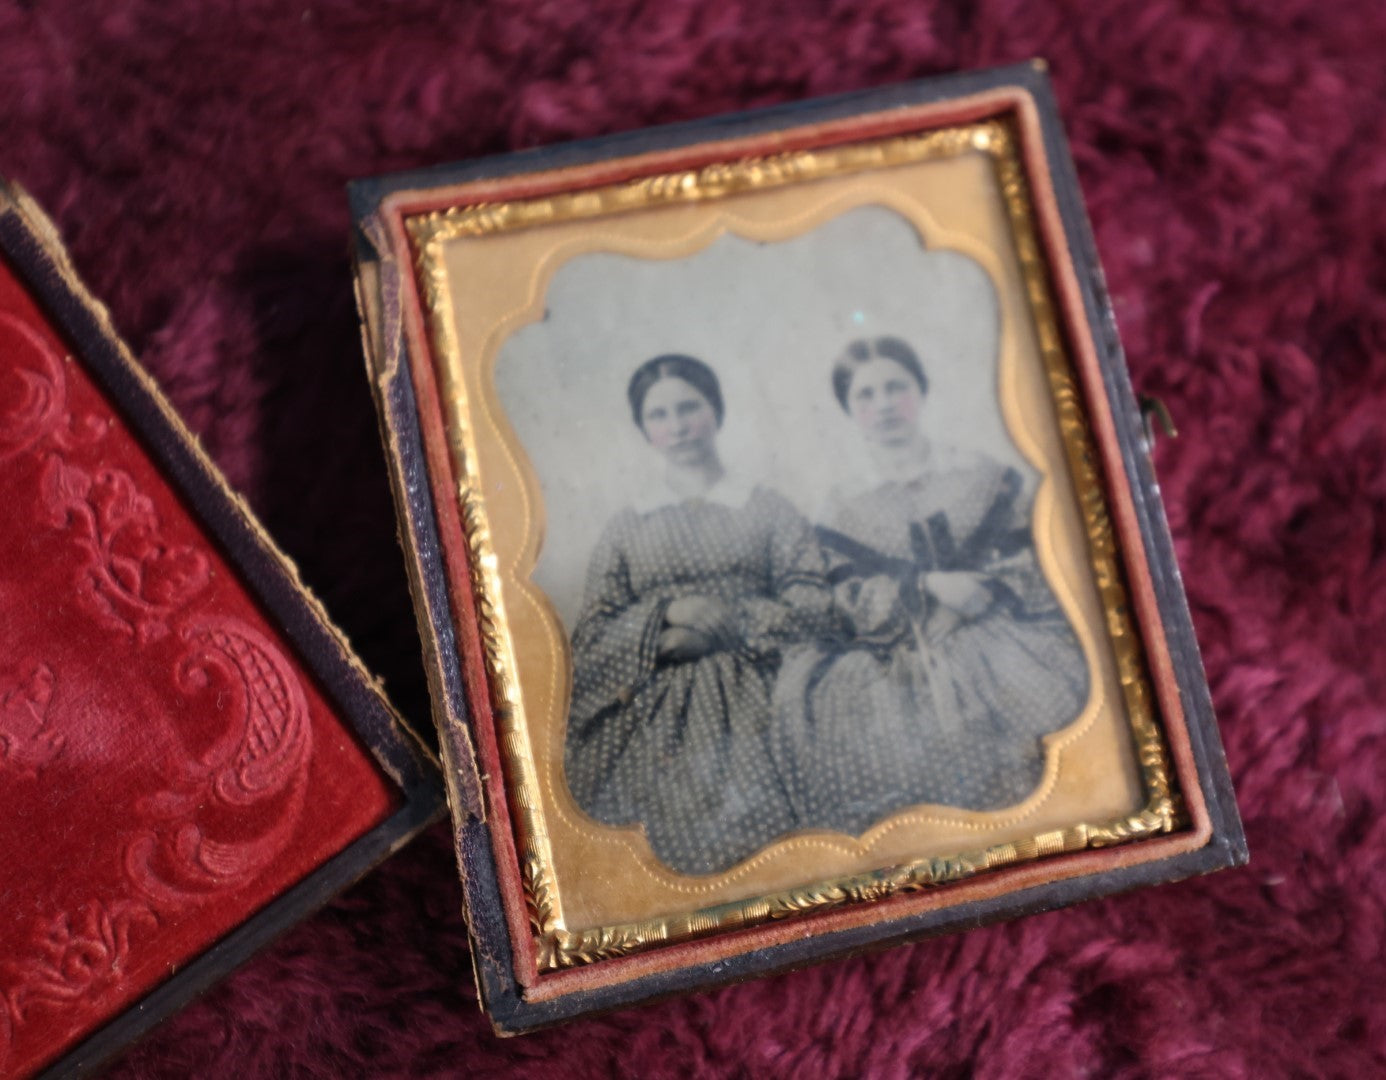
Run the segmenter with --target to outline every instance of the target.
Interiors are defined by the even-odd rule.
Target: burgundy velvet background
[[[1253,852],[1250,868],[508,1041],[495,1040],[476,1008],[446,832],[438,828],[154,1034],[116,1067],[115,1076],[559,1075],[744,1073],[790,1075],[1353,1075],[1386,1069],[1386,998],[1379,992],[1386,897],[1386,666],[1380,641],[1386,622],[1386,210],[1386,8],[1378,3],[985,0],[975,4],[670,0],[591,3],[207,5],[113,1],[0,8],[0,169],[28,186],[59,220],[80,270],[193,428],[260,512],[409,714],[426,723],[425,693],[352,307],[345,181],[351,177],[1041,55],[1050,59],[1138,388],[1165,398],[1182,429],[1156,456]]]

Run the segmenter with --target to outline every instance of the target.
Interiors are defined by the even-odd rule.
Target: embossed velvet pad
[[[270,624],[114,410],[5,264],[0,263],[0,635],[0,831],[7,854],[0,870],[0,1074],[25,1073],[103,1023],[389,814],[399,799],[275,628]]]

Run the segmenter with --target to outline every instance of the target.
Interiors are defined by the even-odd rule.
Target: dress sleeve
[[[668,598],[659,597],[639,598],[632,587],[624,535],[629,524],[627,513],[612,520],[595,547],[589,568],[582,610],[572,636],[574,674],[570,721],[578,727],[616,705],[626,704],[655,670],[658,635],[663,625]]]
[[[767,526],[767,562],[768,594],[742,597],[736,604],[744,643],[753,654],[774,659],[788,645],[830,634],[834,627],[832,593],[827,583],[825,559],[807,520],[784,498],[772,492],[764,492],[756,499]]]
[[[976,550],[973,563],[977,571],[985,575],[987,588],[993,593],[995,605],[1015,616],[1032,617],[1054,614],[1058,609],[1057,601],[1038,563],[1033,541],[1032,524],[1033,494],[1024,488],[1015,469],[1005,469],[997,486],[998,498],[1005,498],[1005,512],[993,515],[994,519],[972,542]]]
[[[827,578],[832,590],[837,617],[854,641],[892,642],[908,627],[908,620],[901,592],[901,575],[885,555],[859,540],[862,535],[872,535],[873,529],[863,529],[852,500],[834,491],[824,508],[822,518],[827,524],[823,530]]]

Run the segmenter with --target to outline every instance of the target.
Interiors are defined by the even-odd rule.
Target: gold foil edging
[[[536,939],[538,971],[556,971],[694,938],[921,890],[1044,857],[1127,843],[1176,830],[1184,819],[1155,710],[1141,645],[1131,616],[1091,434],[1057,320],[1047,269],[1036,236],[1029,190],[1014,131],[1007,121],[990,120],[926,132],[710,165],[587,190],[503,203],[480,203],[412,216],[404,222],[414,245],[432,347],[438,364],[450,451],[458,478],[458,497],[499,744],[509,770],[525,898]],[[970,151],[987,153],[997,173],[1089,545],[1089,559],[1102,604],[1147,801],[1138,812],[1107,821],[1083,823],[975,851],[928,858],[677,915],[575,931],[566,928],[539,796],[539,782],[522,721],[498,569],[476,470],[477,453],[463,388],[453,365],[458,353],[443,247],[449,240],[710,199],[957,155]]]
[[[1045,856],[1080,851],[1099,845],[1090,826],[1082,825],[1051,831],[1020,841],[1006,843],[962,854],[929,858],[775,893],[751,900],[728,903],[681,915],[573,932],[557,926],[552,908],[553,885],[536,860],[525,859],[524,878],[531,919],[539,942],[539,969],[557,970],[629,954],[657,944],[677,942],[857,903],[875,901],[964,879],[982,871],[1031,861]]]

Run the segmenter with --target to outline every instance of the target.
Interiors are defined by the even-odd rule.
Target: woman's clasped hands
[[[920,574],[919,579],[920,591],[934,598],[937,605],[925,628],[925,635],[931,644],[937,644],[961,625],[980,617],[990,607],[993,597],[980,574],[963,571],[931,571]]]
[[[739,622],[734,607],[720,597],[695,594],[670,601],[665,613],[665,627],[659,635],[657,648],[660,657],[675,660],[692,660],[714,652],[734,650],[741,642]]]

